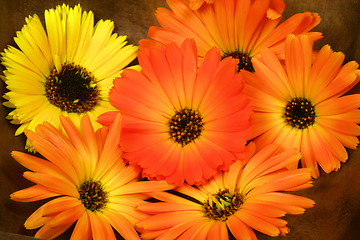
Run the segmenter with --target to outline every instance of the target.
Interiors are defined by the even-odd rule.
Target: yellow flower
[[[35,133],[25,129],[26,135],[37,151],[47,159],[46,160],[20,152],[12,152],[13,158],[31,171],[24,172],[24,177],[37,184],[11,194],[11,199],[23,202],[29,202],[52,198],[32,214],[24,224],[27,229],[35,229],[41,227],[35,236],[42,239],[51,239],[61,234],[77,221],[70,239],[116,239],[112,227],[126,239],[140,239],[133,226],[140,219],[144,218],[146,214],[138,212],[135,207],[148,197],[145,193],[153,191],[160,191],[173,188],[164,181],[140,181],[140,169],[125,164],[121,157],[122,152],[116,143],[119,141],[121,129],[121,117],[119,113],[112,126],[102,128],[95,132],[88,116],[84,116],[81,121],[81,133],[68,117],[60,116],[61,122],[69,139],[50,124],[46,122],[37,126]]]
[[[25,129],[34,130],[38,124],[47,121],[57,128],[60,127],[59,115],[69,116],[75,124],[79,127],[81,117],[87,113],[96,129],[102,126],[95,121],[98,115],[113,108],[107,100],[109,90],[112,86],[112,79],[137,56],[137,47],[130,45],[126,45],[126,36],[118,36],[112,33],[115,24],[109,20],[100,20],[94,28],[94,16],[92,12],[82,12],[80,5],[70,8],[65,4],[54,9],[45,10],[46,32],[37,15],[26,17],[26,23],[14,39],[20,49],[10,46],[1,54],[1,62],[7,68],[2,77],[10,91],[4,94],[4,98],[9,101],[3,102],[6,107],[15,108],[7,117],[12,123],[22,125],[17,129],[15,136],[23,133]],[[28,140],[25,148],[33,150]]]

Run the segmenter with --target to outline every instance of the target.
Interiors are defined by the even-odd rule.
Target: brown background
[[[322,173],[321,177],[314,182],[314,187],[297,193],[313,199],[316,203],[315,207],[309,210],[303,215],[286,217],[291,233],[286,237],[276,239],[323,240],[353,240],[360,239],[360,150],[356,151],[349,151],[350,159],[338,172],[327,175]],[[5,119],[10,110],[4,107],[0,106],[0,203],[0,239],[28,239],[23,235],[32,236],[37,232],[24,229],[23,224],[27,217],[43,203],[19,203],[9,200],[9,194],[15,191],[33,185],[22,177],[22,173],[25,169],[15,162],[10,156],[10,152],[14,150],[23,151],[25,136],[14,137],[16,128]],[[325,44],[330,44],[334,50],[345,52],[347,61],[353,60],[360,61],[360,1],[356,0],[285,0],[286,6],[284,18],[298,12],[310,11],[319,13],[322,18],[322,23],[315,29],[324,33],[325,38],[316,44],[317,49]],[[70,1],[63,0],[72,7],[79,2],[86,11],[92,10],[95,15],[95,21],[102,19],[112,19],[115,23],[115,32],[127,35],[129,43],[136,45],[140,39],[147,37],[147,28],[157,24],[154,16],[155,8],[166,5],[164,0],[90,0]],[[0,53],[8,45],[16,46],[13,39],[17,31],[21,29],[28,15],[37,14],[43,22],[44,10],[63,3],[59,0],[0,0]],[[1,96],[6,90],[5,85],[1,80],[0,85]],[[58,239],[68,239],[70,235],[69,231]],[[274,239],[258,233],[259,239]],[[351,92],[360,92],[360,87],[356,86]],[[1,65],[0,70],[5,70]]]

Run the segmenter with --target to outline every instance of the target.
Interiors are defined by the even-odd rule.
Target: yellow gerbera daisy
[[[23,133],[25,129],[34,130],[36,126],[46,120],[56,127],[60,127],[59,115],[69,116],[78,127],[83,114],[88,114],[95,128],[99,128],[100,124],[95,121],[98,115],[112,109],[107,99],[109,90],[112,86],[112,79],[127,65],[137,57],[137,47],[130,45],[126,45],[126,36],[118,36],[116,33],[112,34],[114,23],[109,20],[100,20],[94,28],[94,16],[92,12],[82,12],[80,5],[71,8],[65,4],[54,9],[45,10],[46,31],[43,27],[37,15],[26,17],[26,23],[14,39],[20,49],[10,46],[1,54],[1,62],[7,68],[2,77],[9,90],[3,97],[8,100],[3,105],[15,109],[6,116],[12,123],[22,125],[17,129],[15,136]],[[27,140],[26,148],[32,150],[31,146]]]
[[[116,239],[112,227],[126,239],[140,239],[134,228],[134,223],[147,215],[139,212],[134,208],[148,197],[145,192],[169,190],[172,186],[163,181],[140,181],[140,169],[125,164],[121,157],[122,152],[116,143],[120,140],[121,118],[119,113],[112,126],[102,128],[95,132],[88,116],[84,116],[81,121],[81,132],[79,132],[71,120],[67,117],[61,116],[60,120],[67,134],[68,138],[46,121],[36,127],[36,133],[25,129],[26,135],[37,151],[44,156],[46,160],[27,154],[19,152],[11,153],[15,160],[30,170],[24,173],[24,177],[37,184],[11,194],[11,199],[23,202],[29,202],[52,198],[49,202],[45,203],[28,218],[24,224],[27,229],[35,229],[41,227],[34,237],[45,239],[51,239],[61,234],[76,222],[71,239]]]
[[[319,176],[318,163],[326,173],[340,169],[341,163],[349,159],[345,147],[355,149],[359,141],[357,137],[360,133],[360,127],[356,124],[360,124],[360,94],[355,94],[342,96],[360,80],[360,71],[356,62],[352,61],[342,66],[345,56],[341,53],[332,51],[327,44],[314,56],[313,50],[313,41],[304,35],[297,37],[293,35],[289,35],[286,40],[285,51],[285,64],[283,65],[269,49],[265,49],[261,52],[262,57],[253,59],[253,64],[257,74],[243,71],[243,75],[247,82],[245,91],[252,100],[255,113],[254,118],[254,134],[257,147],[261,148],[273,142],[280,144],[285,148],[298,148],[302,154],[301,162],[303,167],[311,168],[313,177]]]

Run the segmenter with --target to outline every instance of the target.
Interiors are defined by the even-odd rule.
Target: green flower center
[[[170,136],[174,142],[178,143],[184,146],[196,140],[200,136],[203,129],[203,123],[202,118],[199,112],[195,110],[185,107],[178,111],[176,109],[175,113],[169,122],[169,130]]]
[[[246,70],[250,72],[255,72],[251,60],[251,56],[250,58],[249,54],[238,51],[234,51],[236,52],[227,52],[223,53],[222,59],[223,59],[230,56],[231,57],[239,60],[238,65],[237,72],[240,72],[240,70]]]
[[[283,116],[287,124],[288,124],[295,128],[301,129],[305,129],[314,124],[315,122],[316,115],[314,106],[312,105],[310,101],[304,98],[294,98],[286,104],[285,109]]]
[[[45,84],[45,95],[50,103],[69,113],[84,113],[89,111],[96,105],[99,94],[94,78],[86,69],[80,66],[69,63],[70,64],[63,64],[60,72],[58,72],[55,67],[52,72],[48,78]]]
[[[219,192],[215,194],[211,194],[208,198],[203,204],[203,211],[206,217],[214,220],[221,221],[226,221],[228,217],[234,214],[241,206],[244,202],[244,198],[243,195],[237,192],[231,194],[227,188],[223,190],[219,190]]]
[[[82,184],[79,189],[78,191],[80,195],[80,199],[85,208],[93,212],[98,211],[104,207],[106,205],[107,201],[107,194],[103,189],[101,183],[102,182],[95,182],[90,179]]]

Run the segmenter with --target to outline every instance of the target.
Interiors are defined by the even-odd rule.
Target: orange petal
[[[35,133],[30,131],[25,131],[28,138],[32,143],[39,153],[61,170],[56,174],[55,167],[51,167],[54,169],[48,173],[50,174],[54,174],[57,176],[69,179],[71,181],[75,184],[79,181],[77,178],[78,175],[74,168],[72,164],[72,159],[78,156],[72,156],[69,158],[58,148],[46,139],[41,137]],[[18,156],[23,160],[21,161],[25,163],[31,159],[36,160],[36,158],[28,156],[24,154],[20,154],[15,153],[15,156]],[[41,128],[45,131],[48,130],[44,127],[40,125],[36,129]],[[52,165],[44,163],[44,165],[49,167]],[[28,166],[30,167],[31,163],[29,162]],[[36,164],[35,160],[34,163]]]
[[[49,216],[60,213],[76,207],[80,208],[84,208],[80,200],[70,197],[64,196],[55,199],[51,201],[51,204],[44,208],[42,213],[44,217],[45,216]]]
[[[170,228],[179,224],[194,220],[202,217],[202,213],[198,211],[184,211],[180,212],[172,212],[157,214],[139,221],[136,225],[142,229],[149,230],[160,230]]]
[[[92,238],[92,233],[91,231],[89,219],[87,213],[85,212],[78,220],[75,226],[71,236],[70,240],[91,240]]]
[[[49,223],[46,224],[40,228],[35,235],[35,238],[46,239],[53,239],[65,232],[73,223],[63,225],[56,227],[51,227]]]
[[[98,161],[99,154],[96,136],[92,125],[90,119],[88,115],[84,115],[81,120],[81,131],[86,146],[89,151],[88,159],[89,163],[91,166],[91,172],[92,172],[96,165]]]
[[[190,8],[194,10],[196,10],[203,4],[204,0],[187,0],[188,3]]]
[[[319,172],[317,162],[315,158],[313,156],[313,149],[311,144],[310,137],[309,129],[304,129],[303,132],[301,146],[301,155],[302,153],[301,163],[303,168],[309,168],[311,171],[311,176],[315,178],[318,176],[319,176]]]
[[[271,192],[269,193],[261,194],[253,197],[247,201],[251,202],[262,203],[272,205],[275,207],[279,208],[289,214],[300,214],[304,213],[305,209],[305,208],[309,208],[313,207],[315,203],[313,200],[303,197],[285,193],[279,192]]]
[[[79,153],[83,156],[88,156],[88,154],[89,150],[88,150],[87,146],[84,145],[84,143],[83,139],[74,123],[73,123],[69,117],[61,117],[60,119],[62,125],[70,139],[72,144],[73,144]]]
[[[243,240],[255,240],[257,239],[255,234],[253,230],[244,222],[238,217],[238,214],[236,214],[229,217],[227,222],[226,223],[230,231],[234,236],[236,239]]]
[[[64,179],[61,179],[47,174],[37,173],[27,171],[23,173],[24,177],[31,181],[43,186],[47,188],[51,191],[64,195],[68,195],[77,198],[79,197],[79,194],[75,185]]]
[[[60,195],[51,191],[47,188],[43,186],[39,185],[35,185],[28,188],[17,191],[11,194],[10,197],[12,200],[20,202],[30,202],[37,201],[52,197],[58,196]]]
[[[193,96],[195,95],[195,91],[194,87],[196,79],[197,69],[197,50],[194,39],[187,39],[189,40],[185,40],[181,47],[181,48],[183,56],[182,62],[183,60],[183,75],[185,98],[186,102],[186,106],[192,104],[193,100]]]
[[[275,45],[280,39],[284,39],[291,33],[296,35],[303,34],[308,34],[310,33],[306,33],[320,23],[320,16],[316,13],[304,12],[306,13],[299,13],[294,15],[287,19],[276,28],[271,34],[264,42],[263,45],[270,46]],[[318,36],[314,36],[314,40],[319,40]]]
[[[189,184],[191,185],[200,183],[202,179],[203,171],[199,162],[196,157],[196,156],[193,155],[193,149],[189,146],[184,148],[183,149],[183,158],[182,165],[183,163],[182,169],[185,181]]]
[[[199,205],[193,201],[191,201],[167,192],[154,192],[149,194],[155,198],[164,202],[170,202],[174,203],[195,205]],[[196,199],[201,202],[205,200],[206,196],[202,194],[199,190],[188,185],[183,185],[175,190],[189,196],[192,196],[192,198]]]
[[[207,224],[208,223],[208,219],[204,217],[202,218],[198,218],[196,222],[193,223],[190,227],[186,229],[184,233],[180,235],[177,239],[180,240],[187,240],[193,238],[191,237],[196,237],[193,239],[206,239],[204,238],[200,238],[196,235],[199,233],[203,226]]]
[[[111,194],[114,195],[123,195],[139,193],[144,193],[148,192],[168,190],[173,188],[173,186],[167,183],[167,182],[163,180],[161,181],[146,181],[132,182],[122,186],[114,190]]]
[[[159,239],[179,239],[181,235],[182,238],[185,231],[186,232],[192,227],[195,225],[197,226],[197,224],[202,220],[196,219],[189,221],[185,221],[172,227],[168,229],[159,236]]]
[[[341,143],[330,131],[325,131],[329,128],[326,127],[317,129],[318,136],[323,140],[323,142],[327,147],[332,154],[333,155],[339,160],[343,162],[344,162],[348,159],[348,155],[347,152],[344,147]],[[356,125],[358,132],[360,129],[356,124],[355,127]],[[360,135],[360,133],[355,135]]]
[[[141,239],[148,240],[153,240],[157,238],[161,235],[168,232],[167,230],[160,230],[156,231],[142,231],[141,235]]]
[[[147,213],[154,214],[161,212],[184,211],[197,211],[195,210],[201,211],[201,206],[198,204],[184,204],[180,203],[164,202],[159,202],[157,203],[147,203],[141,204],[136,208],[139,210]]]
[[[353,111],[360,107],[360,94],[351,94],[353,95],[348,95],[338,98],[333,98],[327,101],[320,103],[316,106],[316,113],[320,116],[329,116],[344,113],[351,111]]]
[[[211,222],[212,224],[208,232],[207,238],[205,239],[212,240],[227,239],[229,238],[228,233],[228,231],[225,223],[221,221],[214,221],[216,222]]]
[[[334,156],[328,148],[326,144],[322,138],[318,133],[318,129],[315,127],[309,131],[310,138],[310,142],[312,149],[314,159],[317,161],[324,171],[328,173],[332,171],[337,170],[340,168],[340,161],[334,157]]]
[[[246,202],[247,203],[243,204],[242,208],[255,213],[259,215],[263,215],[267,217],[274,217],[272,218],[282,217],[287,213],[281,209],[276,207],[276,206],[265,204],[267,203],[262,203],[252,202],[250,197]]]
[[[100,213],[99,214],[91,212],[92,211],[87,211],[90,222],[92,234],[94,240],[108,239],[111,240],[111,239],[116,240],[113,230],[111,226],[104,216]]]
[[[109,210],[104,212],[104,217],[120,234],[120,235],[126,239],[140,239],[133,226],[120,214]]]
[[[239,218],[240,220],[256,230],[266,234],[270,236],[278,236],[280,233],[279,229],[274,225],[266,221],[259,217],[254,215],[247,211],[243,210],[241,211],[240,211],[236,214],[236,218]]]
[[[74,207],[66,209],[65,209],[61,212],[53,217],[49,222],[50,227],[53,228],[59,227],[65,225],[71,225],[76,221],[85,213],[85,208],[81,205],[82,206],[79,205]]]
[[[279,191],[288,191],[301,186],[308,183],[310,184],[308,187],[312,186],[311,185],[311,177],[308,169],[295,169],[291,170],[278,172],[264,176],[261,178],[259,178],[255,181],[250,182],[243,191],[250,197],[268,192]]]
[[[213,79],[218,68],[218,65],[220,61],[221,57],[219,49],[215,47],[212,47],[206,54],[198,69],[196,81],[194,87],[195,90],[196,88],[196,93],[193,97],[193,103],[192,101],[193,106],[199,106],[203,99],[209,87],[212,83],[209,79]]]
[[[51,218],[49,217],[43,217],[42,213],[43,209],[50,205],[51,203],[51,201],[44,204],[40,207],[28,217],[24,224],[25,228],[28,229],[35,229],[40,227],[46,224]],[[54,201],[53,199],[52,201]]]
[[[140,173],[140,169],[136,167],[130,166],[125,167],[121,161],[123,160],[119,159],[120,164],[115,164],[104,174],[106,175],[98,176],[95,172],[94,176],[94,180],[99,179],[109,193],[109,195],[111,195],[113,190],[118,188],[120,186],[125,185],[132,181],[139,179]]]

